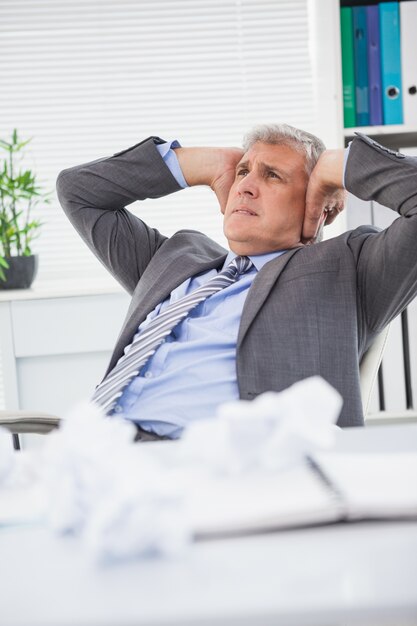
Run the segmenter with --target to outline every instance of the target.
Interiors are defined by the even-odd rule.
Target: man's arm
[[[349,236],[348,243],[354,256],[357,268],[357,284],[363,318],[367,328],[378,331],[398,315],[417,293],[417,158],[406,157],[379,145],[367,137],[361,136],[354,139],[350,147],[345,173],[345,188],[354,195],[365,200],[373,200],[396,211],[401,216],[385,231],[369,233],[369,229],[358,228]],[[332,195],[343,187],[343,151],[324,151],[313,171],[307,194],[307,205],[310,201],[310,212],[314,214],[314,207],[326,202],[326,194]],[[314,220],[323,220],[322,214],[317,209]]]
[[[137,200],[160,197],[178,191],[180,187],[165,164],[156,147],[155,142],[160,142],[159,138],[149,138],[143,142],[113,156],[71,168],[61,172],[57,180],[58,197],[67,216],[84,241],[115,278],[132,294],[137,283],[152,257],[166,238],[155,229],[150,228],[124,208]]]
[[[156,144],[163,141],[158,138],[151,138],[113,156],[65,170],[59,175],[57,182],[58,197],[70,221],[93,252],[120,283],[132,293],[152,257],[167,238],[154,229],[149,227],[125,208],[134,201],[149,198],[157,198],[177,191],[181,188],[159,154]],[[240,157],[241,152],[233,149],[213,148],[177,148],[176,153],[189,185],[210,185],[215,192],[222,207],[228,192],[230,175]]]
[[[390,227],[380,232],[366,236],[358,229],[349,237],[349,245],[357,259],[358,277],[357,282],[367,326],[376,331],[380,330],[405,308],[417,293],[417,158],[403,155],[382,146],[365,136],[358,136],[351,144],[345,175],[345,185],[347,190],[363,200],[373,200],[397,212],[400,217],[394,221]]]

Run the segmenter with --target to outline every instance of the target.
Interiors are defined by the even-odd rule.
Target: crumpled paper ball
[[[86,546],[98,561],[105,562],[159,554],[165,556],[178,553],[191,538],[186,521],[181,514],[181,502],[184,496],[180,481],[175,482],[175,476],[164,469],[157,456],[150,454],[145,445],[139,446],[133,443],[136,428],[131,422],[103,416],[99,408],[95,405],[88,403],[74,408],[62,421],[62,428],[50,435],[43,451],[43,481],[49,495],[48,522],[51,528],[57,532],[83,535]]]
[[[207,465],[219,473],[232,474],[255,469],[278,470],[298,463],[308,454],[317,449],[326,449],[332,445],[338,428],[335,424],[339,416],[343,401],[341,396],[332,386],[319,376],[314,376],[296,383],[282,392],[267,392],[260,395],[252,401],[239,400],[221,405],[218,410],[217,419],[196,421],[189,426],[183,436],[182,442],[184,456],[201,464]]]

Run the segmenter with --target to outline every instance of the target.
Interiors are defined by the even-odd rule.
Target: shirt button
[[[121,413],[123,409],[122,408],[120,405],[116,405],[114,408],[114,413]]]
[[[151,371],[147,371],[146,373],[145,371],[144,377],[150,379],[148,378],[152,378],[153,375]]]

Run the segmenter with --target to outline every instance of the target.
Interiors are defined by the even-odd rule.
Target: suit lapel
[[[243,309],[239,331],[237,345],[240,346],[257,314],[263,305],[271,290],[293,255],[303,248],[296,248],[267,263],[257,275],[252,284]]]

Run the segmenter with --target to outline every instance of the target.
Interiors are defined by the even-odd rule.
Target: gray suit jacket
[[[417,159],[399,155],[380,146],[368,138],[360,135],[351,145],[345,176],[347,189],[362,199],[374,199],[402,214],[391,227],[381,232],[370,226],[362,227],[325,242],[292,250],[265,265],[254,280],[244,306],[238,336],[236,363],[240,398],[248,400],[267,390],[279,391],[306,377],[319,374],[340,391],[344,400],[339,426],[363,425],[359,378],[359,361],[375,336],[411,301],[417,292]],[[148,226],[124,208],[135,200],[160,197],[176,191],[180,188],[155,147],[160,138],[151,138],[111,157],[62,171],[57,180],[58,195],[66,214],[83,239],[105,266],[133,297],[109,365],[111,369],[148,313],[185,279],[208,269],[221,267],[227,254],[226,250],[200,232],[183,230],[168,238]]]

